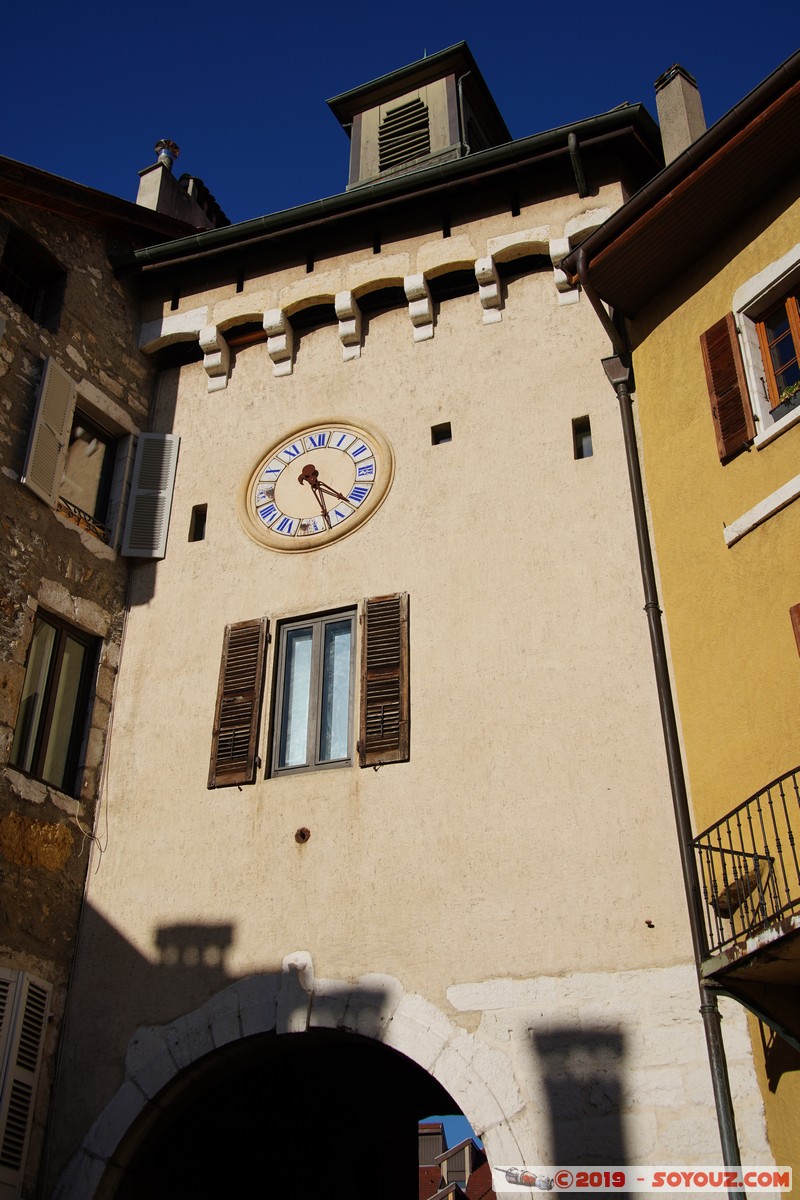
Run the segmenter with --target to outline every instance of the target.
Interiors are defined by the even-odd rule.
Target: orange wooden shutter
[[[361,767],[387,763],[408,761],[410,752],[409,646],[408,629],[408,594],[397,594],[365,600],[363,618],[359,763]]]
[[[269,620],[263,618],[229,625],[225,632],[214,722],[208,788],[255,782],[257,747]]]
[[[755,427],[744,372],[733,313],[728,313],[700,337],[720,462],[725,462],[740,452],[755,436]]]

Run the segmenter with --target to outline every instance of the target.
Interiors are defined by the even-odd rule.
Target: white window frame
[[[350,607],[339,610],[284,620],[279,624],[271,724],[271,777],[354,766],[356,672],[357,668],[356,645],[358,638],[358,607]],[[347,753],[345,757],[329,760],[320,760],[319,749],[321,726],[324,640],[325,626],[349,619],[351,625],[348,711]],[[288,637],[291,631],[312,627],[312,654],[309,717],[307,729],[307,761],[300,765],[279,766],[283,721],[285,705],[286,651]]]
[[[757,323],[784,295],[800,282],[800,242],[782,257],[770,264],[734,292],[732,308],[735,316],[751,405],[756,423],[757,432],[753,444],[756,449],[762,449],[800,421],[800,406],[774,421],[767,391],[765,372],[757,330]]]

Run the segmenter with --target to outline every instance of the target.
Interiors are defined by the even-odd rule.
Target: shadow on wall
[[[461,1115],[456,1102],[426,1070],[377,1039],[396,1002],[377,982],[310,992],[302,953],[256,976],[233,978],[225,963],[235,938],[235,925],[187,923],[160,927],[153,936],[158,961],[149,962],[92,909],[86,912],[80,964],[71,1001],[68,1041],[55,1113],[46,1194],[60,1197],[93,1196],[95,1200],[177,1200],[250,1193],[257,1178],[260,1190],[290,1195],[320,1186],[337,1195],[371,1188],[376,1168],[381,1174],[381,1195],[390,1200],[417,1194],[417,1122],[430,1111]],[[307,1028],[313,1002],[315,1027]],[[125,1047],[124,1077],[119,1047]]]
[[[800,1052],[784,1038],[759,1021],[759,1029],[764,1058],[764,1061],[770,1092],[776,1093],[782,1076],[787,1073],[800,1071]]]
[[[616,1029],[588,1029],[565,1026],[542,1033],[533,1033],[533,1044],[547,1102],[553,1165],[628,1165],[628,1156],[622,1119],[626,1103],[624,1086],[625,1044],[623,1031]]]

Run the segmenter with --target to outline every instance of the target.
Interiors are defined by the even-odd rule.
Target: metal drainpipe
[[[463,82],[472,72],[467,72],[457,80],[457,94],[459,114],[461,145],[462,155],[469,155],[470,151],[470,147],[467,138],[467,132],[463,93]]]
[[[619,402],[647,617],[679,848],[700,997],[700,1011],[703,1021],[724,1166],[739,1169],[741,1161],[716,993],[705,985],[701,973],[705,939],[699,882],[691,845],[692,835],[691,821],[657,588],[629,386],[631,378],[630,356],[619,333],[594,289],[587,281],[586,253],[580,250],[576,254],[577,272],[589,300],[612,341],[615,354],[601,361]],[[729,1200],[747,1200],[745,1191],[728,1190]]]

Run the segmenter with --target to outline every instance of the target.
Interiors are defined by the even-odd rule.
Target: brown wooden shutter
[[[215,713],[208,784],[209,788],[255,782],[257,746],[269,621],[263,618],[226,626]]]
[[[410,752],[409,644],[408,631],[408,594],[398,594],[365,600],[363,618],[359,763],[361,767],[387,763],[408,761]]]
[[[729,313],[701,335],[701,344],[720,461],[725,462],[743,450],[755,436],[755,428],[733,314]]]

